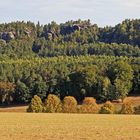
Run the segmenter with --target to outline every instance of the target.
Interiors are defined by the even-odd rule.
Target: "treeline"
[[[135,46],[136,45],[140,46],[140,20],[138,19],[134,20],[126,20],[122,22],[123,23],[117,25],[114,27],[106,27],[100,30],[100,41],[102,41],[108,43],[112,43],[114,42],[119,43],[123,43],[130,44]]]
[[[119,24],[114,27],[107,27],[101,28],[94,24],[90,24],[90,20],[84,21],[79,20],[77,21],[69,21],[63,24],[58,24],[54,22],[45,25],[35,24],[31,22],[14,22],[6,24],[0,24],[0,46],[1,60],[3,57],[14,58],[25,58],[38,56],[41,57],[67,56],[92,55],[103,55],[124,56],[128,56],[140,57],[140,36],[139,32],[140,32],[139,26],[140,24],[140,20],[126,20]]]
[[[48,95],[48,94],[52,93],[59,96],[61,100],[66,96],[71,96],[75,97],[78,102],[80,102],[86,97],[93,97],[97,99],[97,101],[104,101],[118,99],[123,99],[130,93],[139,93],[140,89],[140,58],[132,57],[128,58],[128,57],[101,56],[93,56],[67,57],[69,56],[64,57],[60,56],[62,57],[44,58],[21,59],[13,60],[6,60],[0,61],[0,104],[21,103],[29,103],[33,97],[35,95],[39,96],[43,101]]]

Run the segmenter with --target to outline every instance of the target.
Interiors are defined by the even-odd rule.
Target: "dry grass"
[[[40,114],[14,113],[0,113],[0,140],[55,140],[140,140],[140,116],[136,116],[132,115],[131,116],[119,115],[97,115],[75,114]]]
[[[12,107],[0,107],[0,112],[18,112],[16,113],[20,112],[18,113],[25,112],[26,112],[26,110],[28,106],[14,106]]]

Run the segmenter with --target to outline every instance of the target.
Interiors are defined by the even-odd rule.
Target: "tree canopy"
[[[38,21],[37,25],[31,22],[15,22],[0,24],[0,103],[29,103],[35,94],[43,100],[50,94],[52,93],[58,96],[62,100],[67,96],[74,96],[79,103],[86,97],[93,97],[100,101],[104,101],[123,98],[129,94],[139,93],[140,89],[140,27],[139,29],[140,20],[126,20],[114,27],[107,27],[101,28],[96,24],[92,24],[89,19],[85,21],[80,20],[76,21],[69,21],[62,24],[58,24],[54,21],[45,25],[41,25]]]

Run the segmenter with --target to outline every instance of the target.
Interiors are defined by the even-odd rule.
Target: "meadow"
[[[140,116],[134,115],[103,115],[81,114],[64,114],[32,113],[10,113],[6,112],[4,113],[0,113],[0,140],[55,140],[108,140],[139,140],[140,138]]]

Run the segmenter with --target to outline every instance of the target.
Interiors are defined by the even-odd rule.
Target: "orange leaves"
[[[14,91],[16,86],[15,85],[15,84],[8,82],[0,82],[0,92],[5,92]]]

